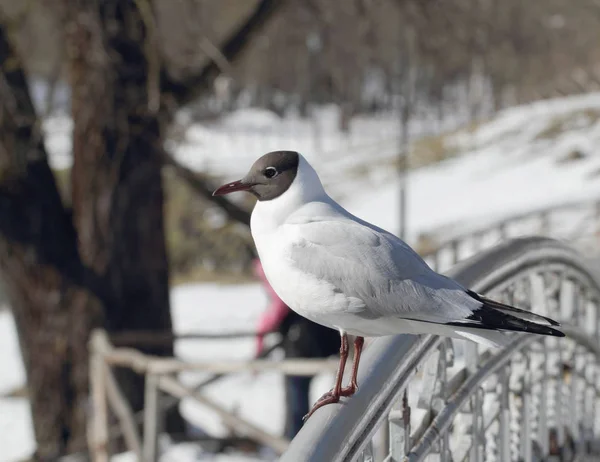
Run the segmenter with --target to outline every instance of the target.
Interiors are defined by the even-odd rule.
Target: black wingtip
[[[523,310],[486,298],[472,291],[468,291],[469,295],[479,301],[482,305],[463,321],[452,323],[458,325],[469,327],[477,327],[485,329],[524,332],[557,337],[566,337],[560,330],[553,328],[560,325],[557,321],[528,311]],[[543,323],[539,323],[543,320],[555,327],[551,327]]]
[[[450,325],[460,327],[466,327],[500,331],[504,331],[521,332],[542,335],[557,337],[565,337],[565,334],[561,331],[550,327],[537,325],[533,323],[515,318],[511,320],[505,319],[501,322],[494,324],[477,322],[459,321],[446,323],[446,325]]]
[[[520,316],[525,316],[531,318],[537,318],[538,321],[545,321],[552,326],[559,327],[561,324],[557,321],[553,319],[530,311],[519,309],[509,305],[490,299],[467,289],[467,293],[473,298],[492,309],[500,310],[510,315],[511,314],[518,318]],[[535,322],[535,320],[528,320],[531,322]]]

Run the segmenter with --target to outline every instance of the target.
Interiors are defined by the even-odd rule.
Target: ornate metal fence
[[[472,289],[562,321],[567,337],[562,339],[516,333],[509,346],[502,349],[486,349],[473,343],[445,340],[438,337],[404,335],[374,340],[366,349],[361,366],[358,391],[355,396],[336,405],[326,406],[312,416],[281,458],[281,462],[387,461],[510,461],[595,460],[592,456],[600,456],[599,372],[600,284],[581,256],[564,244],[545,238],[527,238],[510,241],[465,261],[451,271],[451,275]]]
[[[468,231],[456,233],[455,225],[440,229],[431,237],[436,244],[430,251],[423,252],[423,256],[430,265],[438,271],[448,270],[458,262],[479,252],[512,238],[535,235],[550,237],[568,242],[580,251],[597,253],[599,248],[598,241],[600,234],[600,198],[574,201],[532,210],[493,222],[485,222],[479,226],[469,226]]]

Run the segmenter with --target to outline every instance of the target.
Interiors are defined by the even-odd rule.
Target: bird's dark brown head
[[[296,177],[299,163],[299,154],[294,151],[275,151],[266,154],[259,158],[252,166],[248,173],[240,180],[226,184],[216,189],[212,195],[221,195],[228,194],[235,191],[247,191],[256,196],[259,201],[266,201],[274,199],[278,197],[288,190]]]

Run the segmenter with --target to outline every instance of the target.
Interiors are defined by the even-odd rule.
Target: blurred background
[[[248,226],[253,203],[250,196],[211,197],[215,186],[239,178],[261,154],[278,149],[299,151],[315,166],[330,194],[356,215],[400,235],[426,257],[463,233],[517,215],[529,215],[537,210],[600,197],[600,2],[594,0],[111,0],[0,0],[0,280],[2,284],[0,319],[0,460],[56,460],[69,454],[84,461],[90,456],[89,422],[95,414],[90,401],[90,332],[104,328],[116,346],[134,348],[146,355],[222,363],[257,358],[312,358],[324,366],[314,380],[240,369],[231,374],[183,371],[177,378],[228,413],[275,437],[292,438],[298,428],[296,415],[329,388],[333,375],[326,359],[339,348],[336,332],[325,333],[297,318],[272,294],[260,271]],[[163,418],[157,450],[161,460],[274,460],[277,452],[212,409],[188,398],[181,400],[160,396]],[[144,407],[144,378],[129,367],[114,367],[114,378],[131,413],[139,423]],[[111,414],[110,442],[115,461],[135,460]],[[582,217],[562,215],[554,228],[571,237]],[[507,236],[501,233],[488,238],[495,244]],[[533,232],[527,224],[514,233]],[[452,254],[445,267],[462,257]]]

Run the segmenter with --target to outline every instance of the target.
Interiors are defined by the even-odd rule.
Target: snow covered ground
[[[444,147],[454,155],[447,161],[411,172],[408,178],[408,237],[412,242],[420,232],[429,232],[452,223],[463,230],[472,224],[490,221],[532,209],[566,201],[600,195],[600,183],[596,178],[600,173],[600,92],[587,95],[544,101],[505,110],[490,121],[443,138]],[[357,215],[392,231],[398,231],[399,216],[397,175],[394,164],[399,148],[397,115],[387,114],[354,118],[346,135],[337,129],[339,111],[334,107],[326,106],[317,111],[313,121],[292,116],[281,118],[266,110],[249,108],[230,114],[218,123],[206,125],[190,124],[185,113],[180,114],[181,125],[187,127],[182,136],[167,143],[178,160],[191,168],[231,180],[241,177],[258,156],[276,148],[298,150],[315,166],[331,194]],[[59,168],[71,165],[70,120],[62,116],[49,119],[45,122],[46,140],[53,167]],[[458,121],[450,119],[438,123],[424,115],[411,123],[410,132],[413,139],[437,132],[439,128],[453,129]],[[581,157],[570,162],[567,158],[572,155]]]
[[[421,232],[432,232],[441,227],[447,232],[451,227],[463,231],[483,223],[553,204],[600,196],[600,152],[600,93],[539,102],[502,111],[494,118],[471,129],[460,130],[443,138],[444,148],[453,155],[443,163],[411,171],[407,183],[408,196],[407,211],[408,239],[413,242]],[[300,151],[315,166],[330,193],[356,215],[392,231],[399,229],[398,183],[395,165],[399,142],[396,136],[398,123],[395,116],[364,117],[353,120],[349,134],[343,137],[336,127],[336,109],[328,107],[318,113],[319,135],[316,139],[312,123],[295,119],[280,119],[265,111],[248,109],[230,116],[218,127],[190,126],[182,142],[173,143],[172,150],[181,162],[193,168],[208,171],[228,181],[242,176],[258,156],[273,149],[292,149]],[[413,139],[436,132],[435,122],[426,118],[413,121],[410,131]],[[452,128],[456,121],[446,120],[441,127]]]
[[[444,226],[449,234],[454,229],[466,230],[482,223],[551,204],[600,196],[600,93],[578,97],[541,102],[504,111],[491,121],[444,138],[445,146],[459,155],[439,164],[411,172],[408,182],[408,238],[412,243],[422,232],[431,232]],[[335,110],[325,108],[321,114],[318,137],[314,137],[314,125],[305,121],[282,120],[265,111],[247,110],[232,114],[221,123],[209,126],[191,125],[182,140],[169,145],[178,159],[193,168],[206,170],[227,180],[235,179],[245,172],[254,159],[264,152],[275,149],[293,149],[301,151],[316,166],[328,188],[356,215],[392,231],[398,230],[398,184],[393,163],[399,142],[394,136],[398,122],[394,117],[364,118],[353,121],[350,136],[342,136],[335,127]],[[258,285],[231,286],[211,284],[177,286],[171,291],[175,329],[179,332],[198,330],[228,331],[249,329],[265,305],[264,295]],[[208,395],[269,431],[280,431],[283,417],[281,377],[276,374],[236,374],[216,383],[205,390]],[[30,454],[33,444],[26,401],[16,399],[1,399],[0,407],[0,461],[13,461]],[[0,312],[0,393],[25,383],[13,324],[9,314]],[[195,342],[178,342],[176,349],[179,356],[186,359],[227,358],[249,358],[254,350],[252,340]],[[54,167],[70,165],[69,120],[59,117],[46,121],[47,143]],[[222,434],[226,431],[216,416],[192,403],[183,401],[182,412],[189,420],[207,431]],[[190,448],[179,447],[165,455],[164,460],[202,460]],[[331,377],[317,377],[312,392],[315,398],[330,386]],[[413,127],[414,135],[427,133],[431,121],[421,121]],[[182,380],[191,384],[202,378],[199,374],[185,374]],[[214,460],[226,461],[254,459],[233,455]]]
[[[381,161],[386,165],[397,155],[399,143],[398,136],[399,119],[396,113],[382,113],[375,115],[360,115],[353,118],[347,132],[338,130],[340,111],[336,106],[326,105],[314,110],[311,118],[301,118],[293,114],[280,117],[268,110],[257,108],[246,108],[226,115],[216,122],[193,123],[185,111],[178,112],[175,125],[179,127],[175,136],[166,143],[166,147],[182,163],[195,170],[220,175],[241,176],[255,159],[266,152],[279,149],[293,149],[301,152],[323,172],[333,188],[340,182],[334,178],[339,172],[342,179],[355,167],[364,165],[367,158],[370,162]],[[57,114],[44,122],[45,141],[52,167],[58,169],[70,167],[72,163],[70,133],[73,124],[67,116]],[[432,118],[432,114],[424,113],[410,123],[409,130],[413,138],[458,128],[461,122],[455,115],[440,122]]]
[[[600,93],[559,100],[544,101],[503,111],[490,122],[482,124],[473,132],[463,131],[445,139],[449,149],[457,149],[461,154],[440,164],[412,172],[408,179],[408,237],[411,242],[422,232],[432,232],[443,225],[450,232],[449,223],[462,230],[519,213],[572,200],[600,197]],[[398,229],[398,185],[382,172],[376,172],[367,189],[348,201],[347,206],[356,215],[393,231]],[[577,151],[582,157],[571,161],[565,159]]]

